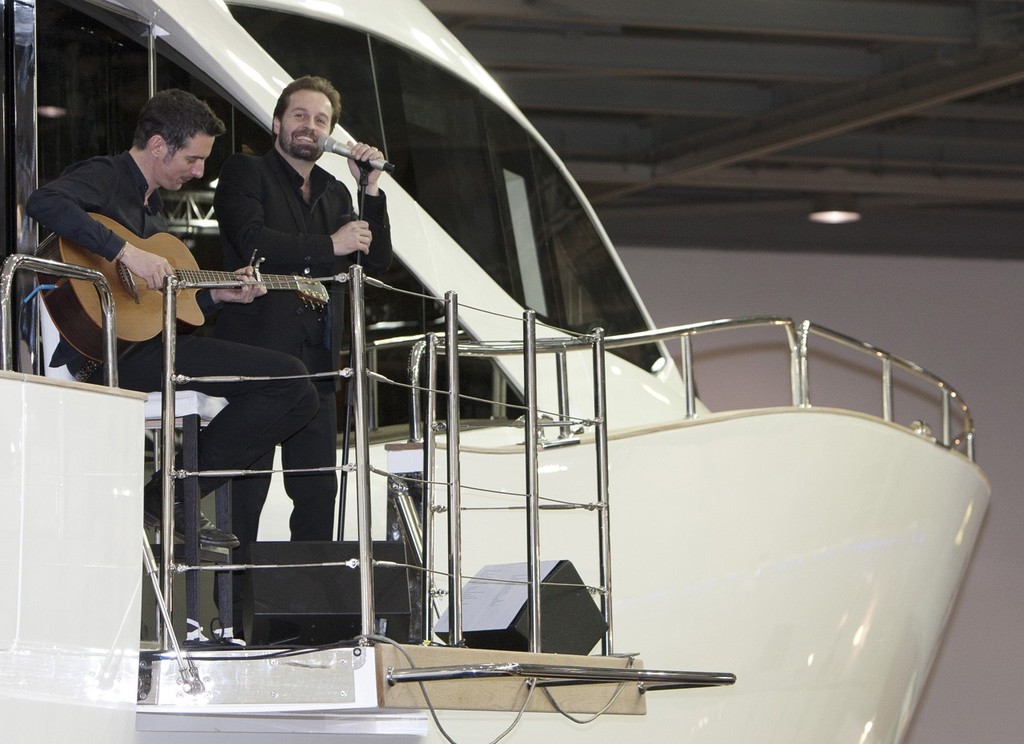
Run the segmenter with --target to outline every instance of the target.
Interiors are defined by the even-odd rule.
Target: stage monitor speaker
[[[353,639],[361,633],[361,592],[359,570],[343,566],[312,566],[295,564],[341,563],[359,557],[358,542],[256,542],[251,545],[251,563],[256,564],[280,565],[285,567],[249,570],[244,606],[246,637],[250,645],[324,645]],[[405,567],[374,566],[375,632],[402,643],[409,643],[410,621],[410,601],[408,571]],[[403,543],[373,542],[373,558],[405,565],[407,561]]]
[[[463,639],[466,646],[473,648],[525,651],[529,650],[530,621],[528,605],[527,567],[525,563],[487,565],[463,587]],[[567,560],[541,562],[541,652],[586,655],[595,647],[607,630],[607,625],[597,605],[571,562]],[[450,633],[447,610],[435,626],[435,633],[447,642]]]

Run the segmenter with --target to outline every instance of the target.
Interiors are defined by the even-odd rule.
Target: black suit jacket
[[[259,268],[262,273],[322,277],[346,272],[351,264],[349,257],[335,257],[329,234],[357,217],[349,190],[320,166],[313,167],[310,207],[303,202],[299,190],[302,179],[273,148],[262,156],[239,154],[228,157],[221,170],[215,198],[215,211],[220,227],[225,270],[232,270],[249,264],[254,254],[262,261]],[[285,351],[304,360],[312,373],[340,367],[339,352],[344,310],[342,285],[328,284],[331,296],[330,307],[322,311],[308,306],[296,291],[273,290],[249,304],[226,303],[220,311],[214,333],[218,337]],[[376,197],[366,196],[361,217],[369,223],[373,236],[369,254],[357,254],[368,273],[381,273],[392,261],[392,246],[384,192]]]

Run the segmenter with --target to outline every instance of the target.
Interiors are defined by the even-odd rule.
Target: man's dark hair
[[[322,77],[308,75],[296,79],[284,88],[278,100],[273,113],[273,118],[280,120],[287,108],[292,94],[301,90],[310,90],[324,94],[329,100],[332,110],[331,129],[337,124],[340,118],[342,105],[340,94],[330,81]]]
[[[221,135],[226,131],[224,123],[216,116],[208,104],[188,92],[178,89],[168,89],[155,93],[141,109],[132,145],[141,150],[153,135],[160,134],[168,146],[171,155],[183,147],[194,137],[200,133],[215,137]]]

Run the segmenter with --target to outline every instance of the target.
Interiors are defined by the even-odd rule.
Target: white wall
[[[619,252],[657,326],[665,326],[720,318],[767,314],[812,320],[909,359],[947,380],[963,395],[974,416],[978,432],[975,457],[990,478],[993,495],[987,519],[941,651],[905,744],[1003,744],[1020,740],[1024,725],[1024,459],[1021,434],[1024,421],[1024,261],[821,255],[626,247]]]

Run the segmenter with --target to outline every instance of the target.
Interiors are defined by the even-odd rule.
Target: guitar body
[[[119,353],[133,343],[151,339],[163,331],[163,293],[159,290],[150,290],[143,281],[136,279],[133,290],[124,283],[116,264],[68,240],[60,239],[55,242],[52,254],[43,257],[97,270],[105,276],[112,292]],[[54,322],[66,340],[86,357],[99,361],[103,359],[102,311],[97,291],[92,283],[84,280],[48,277],[58,285],[56,289],[44,293],[44,302]],[[169,233],[159,233],[145,239],[138,237],[115,221],[97,213],[92,217],[135,246],[166,258],[175,269],[198,270],[195,259],[183,243]],[[204,317],[196,299],[196,288],[179,291],[177,298],[177,319],[183,330],[191,330],[203,324]]]
[[[109,261],[70,241],[60,238],[40,250],[41,257],[96,270],[106,278],[112,293],[119,354],[132,344],[151,339],[163,332],[163,290],[149,290],[145,283],[132,276],[117,262]],[[57,286],[43,295],[47,310],[63,337],[84,356],[97,361],[103,360],[102,311],[98,293],[92,283],[84,280],[53,277],[46,277],[46,281]],[[102,215],[90,213],[91,217],[128,242],[141,249],[166,258],[180,280],[188,282],[222,283],[238,286],[238,277],[232,272],[201,270],[187,247],[177,238],[167,233],[159,233],[145,239],[138,237],[115,221]],[[257,274],[256,279],[269,290],[288,290],[296,292],[308,306],[320,310],[329,303],[329,294],[321,281],[297,276]],[[196,299],[197,288],[180,289],[177,294],[176,315],[178,331],[186,332],[203,324],[204,317]]]

